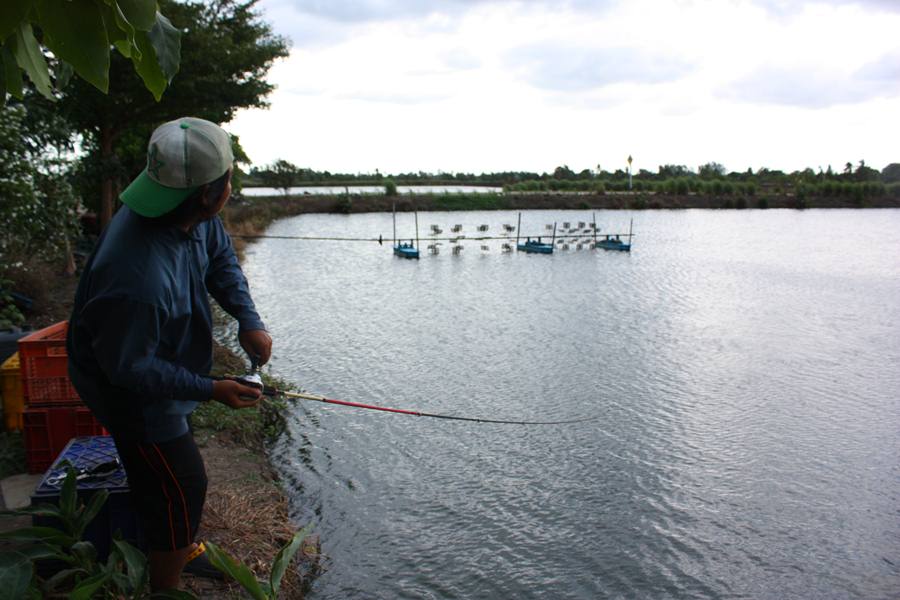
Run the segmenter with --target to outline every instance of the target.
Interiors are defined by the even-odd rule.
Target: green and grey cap
[[[120,194],[121,201],[139,214],[148,217],[160,216],[172,210],[198,188],[219,178],[232,168],[233,160],[230,136],[216,124],[199,118],[184,117],[159,126],[152,134],[148,148],[147,168]]]

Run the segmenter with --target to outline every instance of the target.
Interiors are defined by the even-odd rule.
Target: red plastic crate
[[[96,421],[88,408],[81,406],[57,406],[55,407],[28,407],[23,411],[24,439],[27,472],[32,474],[43,473],[52,463],[72,438],[83,436],[107,435],[106,430]]]
[[[31,334],[18,340],[24,400],[26,406],[68,406],[81,404],[81,400],[72,385],[68,375],[66,340],[68,321],[63,321]]]

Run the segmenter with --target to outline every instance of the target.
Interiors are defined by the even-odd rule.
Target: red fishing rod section
[[[539,421],[493,419],[440,414],[361,403],[324,397],[319,395],[281,390],[271,386],[261,386],[262,393],[269,397],[280,396],[303,400],[320,402],[330,404],[413,416],[482,423],[522,425],[556,425],[580,423],[595,420],[598,416],[567,420]],[[240,377],[225,377],[252,387],[260,388],[260,384]]]

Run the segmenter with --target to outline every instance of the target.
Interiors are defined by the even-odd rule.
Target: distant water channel
[[[415,186],[396,186],[400,195],[414,193],[420,194],[493,193],[502,193],[502,187],[463,185],[419,185]],[[347,193],[356,194],[384,194],[384,186],[368,186],[356,185],[354,186],[312,186],[292,187],[287,190],[288,195],[338,195]],[[285,193],[283,189],[268,187],[249,187],[243,189],[242,193],[247,196],[277,196]]]
[[[897,598],[900,585],[900,210],[716,211],[597,212],[601,231],[624,232],[633,216],[636,235],[632,254],[569,249],[550,256],[500,253],[499,242],[467,243],[459,256],[446,251],[414,262],[392,257],[389,245],[270,239],[252,245],[245,266],[255,297],[276,342],[272,371],[315,392],[344,399],[458,415],[537,420],[597,416],[591,423],[540,427],[464,423],[395,415],[317,404],[296,405],[289,414],[289,432],[274,448],[274,458],[292,495],[294,517],[320,533],[329,569],[314,583],[311,598],[484,598]],[[271,235],[391,236],[390,214],[301,215],[273,224]],[[420,229],[458,224],[471,236],[478,224],[516,224],[515,212],[419,213]],[[588,212],[529,211],[522,214],[525,234],[545,234],[546,223],[590,221]],[[404,237],[412,236],[412,214],[397,220]]]

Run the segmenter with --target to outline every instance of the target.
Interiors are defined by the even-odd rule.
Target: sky
[[[900,158],[900,0],[398,0],[260,0],[260,16],[291,43],[291,56],[274,64],[268,79],[277,86],[268,109],[242,110],[228,126],[258,167],[282,158],[304,168],[352,173],[546,171],[565,164],[575,171],[625,169],[630,154],[634,172],[670,163],[696,168],[714,160],[731,172],[764,167],[789,171],[806,168],[843,170],[847,161],[880,169]]]

